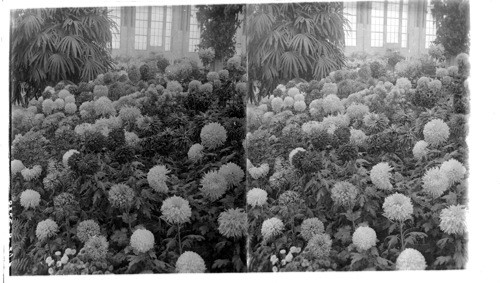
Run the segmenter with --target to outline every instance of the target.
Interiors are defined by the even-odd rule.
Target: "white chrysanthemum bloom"
[[[224,236],[230,238],[239,238],[247,234],[247,213],[240,208],[234,209],[229,209],[221,213],[218,218],[218,225],[219,223],[218,231]]]
[[[425,260],[424,256],[418,251],[414,249],[410,248],[406,248],[405,250],[401,252],[396,261],[396,269],[399,270],[425,270],[426,266],[427,266]]]
[[[108,252],[109,244],[105,237],[103,236],[94,236],[84,243],[84,248],[86,252],[85,254],[92,260],[97,261],[105,259],[106,256]],[[62,263],[62,258],[61,261]]]
[[[293,156],[300,151],[306,151],[306,150],[300,147],[298,148],[296,148],[291,151],[289,155],[289,163],[292,164]]]
[[[140,109],[134,106],[125,106],[121,108],[119,112],[119,116],[124,122],[135,123],[136,119],[142,116],[141,113]]]
[[[317,110],[321,110],[322,100],[323,99],[315,99],[309,103],[309,108],[316,108]]]
[[[25,167],[22,161],[16,159],[11,161],[11,174],[13,175],[17,174],[17,173],[22,171]]]
[[[403,78],[398,78],[396,82],[396,87],[397,87],[405,91],[409,91],[411,87],[411,82],[407,78],[401,77]]]
[[[68,161],[71,156],[76,153],[78,153],[80,152],[74,149],[71,149],[69,150],[63,155],[62,160],[63,165],[68,168],[69,166]]]
[[[303,93],[299,93],[293,96],[295,101],[297,102],[298,101],[304,101],[305,99],[305,97]]]
[[[201,187],[200,189],[204,195],[212,201],[214,201],[218,199],[225,193],[228,188],[228,184],[225,177],[217,171],[210,171],[204,175],[200,183]]]
[[[308,242],[306,246],[305,251],[306,251],[316,258],[320,258],[328,256],[330,254],[331,248],[333,242],[331,239],[330,235],[326,234],[315,234]]]
[[[295,101],[294,101],[293,97],[288,96],[283,99],[283,106],[286,108],[291,108],[294,104]]]
[[[75,103],[67,103],[64,107],[64,111],[68,114],[72,115],[73,114],[77,111],[77,107]]]
[[[265,204],[267,201],[267,193],[265,190],[258,188],[253,188],[247,192],[247,203],[253,207],[257,206],[261,206]]]
[[[86,101],[82,103],[79,108],[80,113],[80,115],[82,111],[86,111],[90,113],[94,110],[94,101]]]
[[[37,238],[42,241],[51,237],[57,234],[59,230],[59,228],[56,222],[49,218],[45,220],[40,222],[37,224],[36,233]]]
[[[393,189],[393,187],[390,181],[392,174],[389,172],[393,169],[388,163],[384,162],[381,162],[374,166],[371,170],[370,174],[370,178],[372,182],[377,188],[385,190],[389,190]]]
[[[137,144],[140,142],[140,138],[138,137],[136,133],[132,132],[125,131],[125,140],[127,145],[132,146],[133,146]]]
[[[112,102],[108,97],[104,96],[102,96],[94,102],[94,108],[96,115],[101,116],[105,116],[109,115],[113,116],[116,115],[116,111],[114,107],[113,106]]]
[[[154,248],[154,237],[153,233],[148,230],[144,229],[138,229],[131,235],[130,240],[130,246],[139,252],[146,252]]]
[[[34,208],[38,206],[40,202],[40,195],[38,192],[31,189],[26,189],[28,190],[23,191],[20,196],[20,202],[22,206],[26,209],[30,208]]]
[[[42,168],[40,165],[36,165],[31,168],[32,169],[26,168],[22,169],[21,171],[22,177],[23,175],[24,180],[29,181],[36,179],[41,176]]]
[[[100,235],[100,228],[99,224],[95,221],[91,219],[90,220],[86,220],[79,223],[77,227],[77,238],[83,243],[85,242],[92,237]]]
[[[348,115],[346,114],[339,114],[335,116],[334,115],[333,122],[334,124],[337,128],[342,127],[348,127],[350,123],[350,119]]]
[[[349,207],[352,206],[355,202],[358,195],[358,188],[349,182],[345,181],[340,181],[342,182],[338,182],[332,187],[331,192],[331,196],[333,200],[336,205],[340,205],[345,207]]]
[[[204,273],[206,269],[205,263],[201,256],[194,252],[190,251],[186,251],[177,259],[176,266],[176,272],[179,273]]]
[[[350,141],[354,144],[358,146],[363,145],[367,139],[367,137],[365,133],[361,130],[355,129],[351,129],[350,132]]]
[[[300,228],[300,235],[307,241],[309,241],[314,235],[319,234],[323,234],[325,231],[324,224],[317,218],[308,218],[303,221]]]
[[[284,104],[284,102],[280,97],[276,97],[271,100],[271,106],[273,111],[277,113],[280,112]]]
[[[252,177],[252,178],[257,179],[259,179],[266,176],[269,172],[269,166],[267,163],[263,163],[265,164],[262,164],[258,167],[253,167],[248,169],[248,171]]]
[[[375,230],[369,227],[361,226],[360,226],[355,231],[352,236],[352,240],[355,247],[362,251],[367,250],[376,245],[377,238]]]
[[[394,221],[403,221],[410,218],[413,213],[413,206],[410,198],[400,193],[396,193],[386,197],[383,204],[384,216]]]
[[[305,102],[301,100],[300,101],[296,101],[294,104],[294,109],[299,112],[302,112],[306,110],[307,106]]]
[[[320,110],[316,108],[309,108],[309,112],[311,116],[316,116],[320,114]]]
[[[116,184],[111,187],[111,188],[108,195],[108,199],[111,205],[111,206],[123,209],[127,208],[132,206],[135,198],[136,196],[135,191],[127,185],[125,184]]]
[[[427,194],[430,194],[434,198],[440,197],[450,186],[450,182],[446,174],[439,169],[438,167],[434,167],[426,171],[426,172],[422,179],[423,183],[422,187]]]
[[[52,112],[56,107],[55,103],[49,98],[50,99],[45,99],[42,103],[42,110],[44,114],[49,115],[52,113]]]
[[[230,163],[225,164],[220,167],[219,172],[226,180],[229,186],[235,186],[239,184],[243,179],[245,175],[244,171],[236,164],[232,162],[228,162]]]
[[[297,87],[293,87],[289,89],[288,88],[287,94],[292,97],[293,97],[301,92],[300,91]]]
[[[202,152],[204,148],[202,144],[196,143],[197,144],[193,144],[188,151],[187,156],[188,154],[188,159],[194,162],[198,161],[199,160],[203,157],[203,153]]]
[[[427,150],[428,144],[426,141],[422,140],[421,140],[417,142],[413,148],[412,152],[414,156],[416,159],[420,159],[427,154]]]
[[[353,103],[347,108],[346,112],[350,119],[363,119],[365,115],[369,113],[369,107],[363,104]]]
[[[209,123],[203,127],[200,133],[201,143],[203,146],[209,149],[214,149],[218,147],[223,145],[226,141],[227,137],[227,133],[225,128],[221,124],[217,123]]]
[[[262,224],[261,233],[263,237],[264,240],[268,240],[275,236],[279,235],[283,232],[284,228],[284,224],[283,223],[279,218],[274,217],[264,221]]]
[[[447,176],[450,182],[450,185],[455,183],[458,182],[464,178],[466,172],[466,168],[462,165],[462,163],[454,159],[450,159],[450,160],[443,162],[441,166],[440,165],[440,170]]]
[[[425,141],[429,143],[431,145],[438,145],[446,141],[448,138],[450,134],[449,128],[448,126],[443,120],[439,119],[434,119],[430,121],[424,126],[423,132]]]
[[[321,105],[324,111],[328,114],[332,114],[336,112],[343,112],[345,108],[340,99],[340,98],[335,95],[332,94],[327,96],[322,100],[322,105]]]
[[[263,118],[263,122],[269,122],[272,118],[274,116],[274,112],[269,111],[269,112],[264,113]]]
[[[452,234],[463,235],[466,231],[466,225],[465,221],[466,215],[466,209],[464,205],[453,205],[449,207],[442,210],[440,214],[440,222],[439,226],[442,231],[448,234]]]
[[[149,186],[153,188],[156,191],[164,193],[167,193],[169,189],[166,183],[168,179],[167,174],[171,172],[163,165],[156,165],[150,169],[147,175],[147,179]]]
[[[118,129],[122,127],[123,123],[122,119],[118,116],[111,116],[107,118],[101,118],[96,120],[94,124],[96,128],[97,129],[101,129],[105,127],[106,127],[110,129]]]
[[[181,224],[185,223],[190,222],[190,218],[192,214],[192,212],[188,201],[181,197],[174,196],[164,200],[161,208],[162,214],[164,218],[168,223],[173,224]]]
[[[70,95],[68,95],[63,98],[66,104],[71,103],[75,103],[76,100],[75,99],[74,95],[68,94]]]
[[[311,121],[304,123],[301,128],[302,128],[302,131],[308,135],[310,135],[313,131],[317,130],[321,130],[323,128],[322,123],[321,123],[317,121]]]
[[[83,123],[76,126],[75,126],[74,130],[77,135],[84,135],[85,133],[97,131],[96,130],[94,126],[94,125],[87,123]]]
[[[55,100],[54,103],[56,109],[64,109],[65,103],[63,99],[59,98]]]
[[[71,93],[66,89],[61,89],[58,93],[58,98],[59,98],[64,100],[66,97],[71,96]]]

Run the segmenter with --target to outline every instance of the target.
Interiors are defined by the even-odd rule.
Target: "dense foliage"
[[[400,61],[395,64],[395,71],[387,70],[388,61],[381,58],[348,58],[347,68],[333,72],[323,79],[277,86],[272,95],[247,108],[248,133],[246,139],[248,181],[247,204],[249,223],[249,271],[256,271],[389,270],[424,269],[463,269],[467,260],[465,218],[467,199],[467,147],[466,143],[468,104],[467,76],[469,67],[467,54],[461,54],[458,66],[443,68],[434,65],[434,76],[420,76],[425,72],[417,61]]]
[[[436,21],[436,36],[435,43],[443,45],[447,56],[455,56],[463,52],[468,53],[469,51],[470,40],[469,36],[470,26],[470,5],[468,0],[432,0],[433,5],[432,14]]]
[[[148,69],[131,66],[129,70],[119,70],[99,75],[95,80],[76,85],[60,83],[53,88],[47,87],[40,98],[30,100],[28,108],[17,108],[12,113],[11,181],[10,192],[12,231],[10,261],[10,274],[79,274],[197,272],[241,272],[246,270],[245,240],[246,236],[245,189],[244,175],[245,163],[242,143],[245,129],[243,99],[245,92],[245,67],[228,64],[230,68],[208,74],[190,60],[182,59],[168,66],[166,74],[151,72],[157,64],[144,64]]]

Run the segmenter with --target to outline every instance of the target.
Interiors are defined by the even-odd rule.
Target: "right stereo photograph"
[[[247,132],[244,144],[247,160],[247,191],[246,198],[248,218],[247,259],[248,272],[352,271],[373,270],[441,270],[466,268],[468,239],[465,218],[468,202],[467,191],[469,174],[467,137],[470,94],[468,88],[469,64],[469,1],[423,1],[395,0],[389,1],[256,4],[247,5],[247,32],[249,89],[247,107]]]

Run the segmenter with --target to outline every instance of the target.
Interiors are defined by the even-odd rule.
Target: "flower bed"
[[[394,72],[383,70],[376,62],[377,80],[370,75],[370,66],[336,71],[320,81],[279,85],[271,96],[247,108],[248,131],[246,139],[248,181],[247,204],[249,223],[249,271],[379,270],[432,269],[461,269],[465,266],[467,236],[464,222],[467,199],[467,147],[465,141],[467,129],[468,99],[467,89],[468,59],[464,54],[459,65],[437,70],[435,77],[404,78],[401,74],[417,74],[420,67],[411,62],[401,61]]]
[[[69,85],[60,84],[47,88],[42,97],[30,101],[28,108],[14,110],[12,114],[11,182],[10,192],[12,229],[11,274],[84,274],[192,272],[241,272],[246,270],[245,238],[246,230],[244,167],[245,162],[242,141],[245,129],[243,100],[246,88],[244,69],[237,58],[232,58],[225,70],[205,74],[187,59],[168,66],[166,75],[155,74],[147,67],[103,74],[92,82]]]

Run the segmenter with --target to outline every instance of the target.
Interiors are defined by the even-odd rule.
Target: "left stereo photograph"
[[[43,275],[247,272],[246,249],[247,228],[245,172],[246,160],[243,144],[246,129],[245,106],[247,90],[245,5],[197,5],[193,6],[161,6],[19,9],[10,11],[10,177],[9,201],[10,211],[10,275]]]

